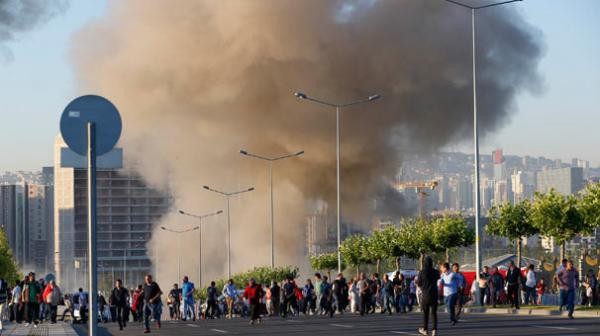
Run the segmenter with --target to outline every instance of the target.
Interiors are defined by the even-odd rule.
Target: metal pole
[[[127,273],[126,256],[127,251],[125,248],[123,257],[124,271],[124,277],[123,282],[125,285],[126,288],[127,284]]]
[[[88,251],[89,295],[89,311],[88,336],[97,336],[97,317],[98,313],[97,300],[97,296],[96,241],[96,150],[95,127],[95,123],[87,122],[88,134],[87,148],[88,164],[88,196]]]
[[[197,217],[200,221],[200,226],[198,229],[198,241],[199,239],[198,248],[198,287],[202,289],[202,217]]]
[[[274,256],[274,210],[273,189],[273,163],[271,160],[269,163],[270,195],[270,203],[271,207],[270,212],[271,226],[271,267],[273,268],[275,267]]]
[[[181,272],[180,274],[181,266],[181,244],[176,244],[179,246],[178,251],[178,277],[177,282],[179,282],[181,278]]]
[[[341,253],[340,249],[341,243],[341,219],[340,211],[341,213],[340,190],[340,123],[340,115],[339,117],[340,110],[339,106],[336,106],[336,163],[337,171],[336,175],[337,189],[337,244],[338,266],[338,273],[341,273]]]
[[[230,220],[230,202],[229,195],[226,196],[227,202],[227,222],[228,242],[228,250],[227,254],[228,264],[228,279],[232,278],[231,277],[231,241]]]
[[[480,176],[479,153],[478,128],[477,111],[476,71],[476,53],[475,30],[475,9],[471,9],[472,29],[472,64],[473,86],[473,109],[474,131],[474,154],[475,176],[474,197],[475,195],[475,245],[476,279],[479,281],[481,269],[481,263],[480,256],[481,252],[480,237]]]

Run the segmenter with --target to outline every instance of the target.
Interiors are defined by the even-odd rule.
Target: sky
[[[600,31],[600,0],[526,0],[516,4],[528,22],[541,31],[545,42],[545,54],[540,64],[540,72],[544,78],[544,90],[538,95],[523,94],[519,96],[511,120],[496,132],[480,140],[481,154],[489,154],[493,148],[503,148],[505,154],[541,156],[564,159],[567,163],[573,158],[589,160],[593,166],[600,166],[600,133],[597,128],[600,123],[600,44],[598,38]],[[102,0],[91,1],[72,1],[67,10],[36,30],[18,35],[16,39],[5,44],[13,55],[12,60],[0,60],[0,171],[37,170],[52,164],[54,138],[59,132],[59,119],[64,108],[73,98],[86,93],[78,89],[69,57],[71,36],[89,22],[106,13],[106,2]],[[471,142],[449,144],[444,150],[472,152]]]

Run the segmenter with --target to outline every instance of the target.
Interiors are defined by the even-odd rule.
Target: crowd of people
[[[53,324],[57,322],[57,306],[62,303],[62,292],[53,279],[47,282],[43,279],[36,280],[35,273],[31,272],[21,280],[17,281],[12,285],[0,278],[0,331],[4,328],[2,322],[7,320],[12,322],[23,323],[27,326],[32,325],[36,329],[39,323],[48,322]]]
[[[452,326],[459,322],[463,305],[497,306],[506,304],[518,310],[522,304],[529,305],[544,304],[544,298],[553,284],[558,287],[559,310],[567,309],[568,317],[572,319],[577,296],[583,305],[594,305],[598,303],[598,279],[593,270],[589,270],[580,282],[580,277],[572,262],[564,259],[552,278],[552,284],[546,284],[531,264],[523,272],[511,261],[506,269],[485,266],[477,281],[472,281],[470,285],[457,263],[442,263],[434,267],[432,258],[426,257],[421,272],[395,272],[381,275],[360,273],[348,280],[340,273],[333,279],[319,273],[301,282],[291,276],[280,283],[275,280],[263,285],[250,278],[243,288],[238,289],[231,278],[222,288],[217,288],[214,281],[207,287],[202,300],[197,300],[199,290],[187,276],[183,277],[181,284],[174,284],[166,296],[169,318],[173,320],[187,320],[244,317],[249,317],[250,324],[261,323],[264,316],[275,316],[322,315],[332,317],[337,314],[352,313],[363,316],[367,314],[404,314],[412,311],[418,305],[423,315],[423,326],[418,333],[425,335],[437,333],[437,312],[439,306],[445,306]],[[3,319],[35,326],[42,322],[57,323],[57,305],[65,305],[61,321],[69,314],[73,322],[87,322],[88,294],[80,288],[77,293],[63,295],[55,281],[36,280],[34,273],[30,273],[22,280],[16,282],[13,286],[0,279],[0,331]],[[132,321],[143,324],[144,332],[149,334],[151,321],[161,329],[161,316],[163,312],[162,290],[149,273],[143,284],[128,290],[118,278],[106,299],[103,293],[98,293],[99,321],[118,323],[122,331]]]

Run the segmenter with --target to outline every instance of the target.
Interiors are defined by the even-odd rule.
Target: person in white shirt
[[[22,296],[22,289],[20,281],[16,280],[15,286],[12,290],[12,306],[15,322],[20,323],[22,322],[21,308]]]
[[[450,316],[451,325],[455,325],[458,321],[455,314],[455,307],[458,294],[458,286],[457,281],[453,278],[455,277],[455,273],[451,271],[449,263],[444,263],[441,268],[442,271],[441,280],[440,280],[443,287],[443,292],[444,300]]]
[[[537,283],[536,276],[534,270],[534,266],[535,265],[531,264],[528,266],[528,270],[526,275],[525,292],[525,304],[528,305],[531,301],[531,304],[535,304],[537,302],[536,293],[536,287]]]
[[[232,279],[229,279],[227,283],[224,287],[222,292],[225,298],[226,303],[227,307],[227,317],[228,319],[232,319],[233,315],[233,304],[234,304],[237,293],[234,283]]]

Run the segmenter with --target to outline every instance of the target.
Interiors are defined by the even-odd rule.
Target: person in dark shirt
[[[271,296],[271,300],[273,311],[273,315],[277,316],[280,312],[281,293],[281,289],[275,280],[273,280],[270,288]]]
[[[347,296],[347,286],[346,281],[342,273],[339,273],[336,278],[333,282],[332,286],[334,303],[335,307],[331,309],[333,311],[337,310],[341,315],[346,305],[345,303]],[[344,297],[344,292],[346,292],[346,297]]]
[[[382,304],[381,314],[383,314],[387,311],[391,316],[392,312],[392,305],[394,286],[393,282],[389,278],[388,274],[383,274],[383,280],[381,288],[381,292]]]
[[[120,331],[126,326],[127,318],[126,320],[127,308],[127,301],[129,297],[129,293],[127,288],[122,287],[122,283],[121,279],[116,279],[115,287],[112,291],[110,298],[109,297],[110,304],[115,306],[116,308],[117,322],[118,320]]]
[[[509,268],[507,271],[506,279],[507,287],[507,292],[508,298],[511,303],[511,308],[520,309],[519,304],[519,288],[521,284],[522,280],[522,276],[521,272],[515,265],[513,261],[509,261]]]
[[[484,266],[483,271],[480,275],[478,283],[479,297],[479,302],[482,307],[484,306],[486,296],[489,300],[490,293],[488,283],[490,277],[489,268],[488,266]]]
[[[490,274],[488,282],[489,286],[490,300],[493,308],[495,308],[503,291],[504,285],[504,280],[502,276],[499,272],[497,266],[493,266],[491,274]]]
[[[431,256],[426,256],[424,267],[419,273],[416,280],[416,285],[421,288],[421,307],[423,314],[423,327],[418,330],[420,334],[427,335],[429,314],[431,314],[432,318],[432,331],[431,335],[435,336],[437,332],[437,311],[439,290],[437,283],[440,278],[440,274],[439,271],[433,268],[433,262]]]
[[[397,314],[401,312],[402,287],[403,277],[403,275],[399,272],[401,271],[396,271],[394,277],[392,281],[394,288],[394,306],[396,310]]]
[[[381,281],[380,281],[378,273],[373,273],[371,277],[371,280],[369,284],[370,288],[371,296],[369,304],[370,306],[370,312],[371,314],[375,313],[377,301],[378,300],[380,295]]]
[[[206,312],[205,314],[206,318],[214,319],[214,317],[220,315],[219,312],[217,305],[217,300],[218,294],[216,286],[215,288],[215,283],[213,280],[210,285],[207,289],[207,305]]]
[[[288,312],[294,313],[294,309],[296,306],[295,285],[292,278],[288,278],[283,288],[283,292],[284,296],[282,316],[285,318]]]
[[[180,299],[181,295],[181,291],[178,286],[178,284],[173,284],[173,287],[169,293],[168,297],[168,301],[169,301],[171,305],[170,310],[170,316],[173,321],[173,319],[177,320],[181,319],[181,314],[180,307],[181,301]]]
[[[160,319],[162,307],[162,302],[160,298],[163,292],[162,291],[157,283],[153,281],[152,276],[149,274],[145,276],[145,282],[143,290],[144,296],[144,320],[145,328],[144,333],[150,333],[150,328],[149,324],[151,315],[156,322],[159,329],[161,328],[161,324]]]

